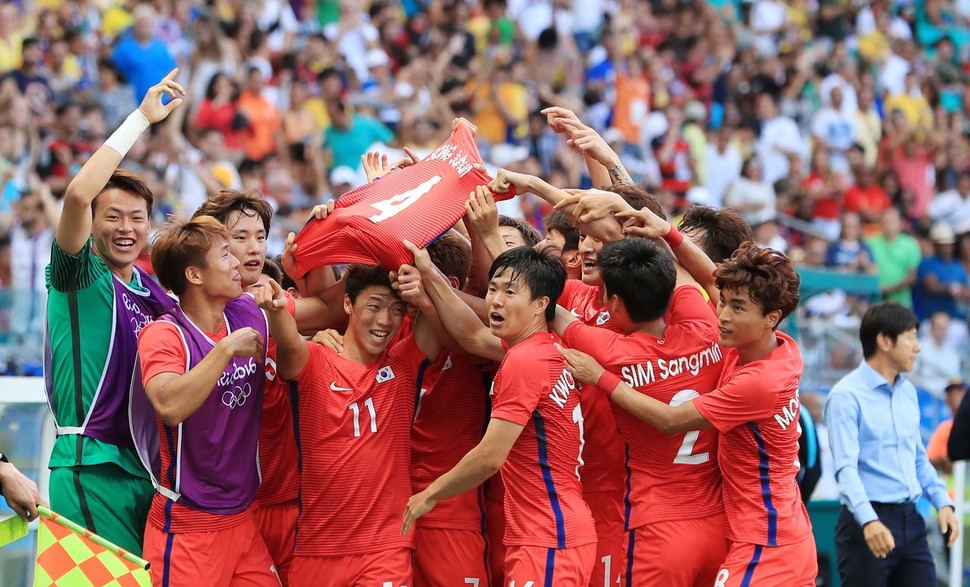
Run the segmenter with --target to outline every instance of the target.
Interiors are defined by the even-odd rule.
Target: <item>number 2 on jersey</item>
[[[354,437],[361,437],[360,417],[360,407],[357,402],[354,402],[349,405],[349,410],[353,412],[354,424]],[[377,432],[376,412],[374,407],[373,398],[369,398],[363,402],[369,413],[370,421],[370,430],[373,434]]]
[[[677,464],[695,465],[704,463],[710,460],[710,453],[706,452],[692,455],[695,444],[699,438],[700,431],[690,431],[686,433],[677,455],[672,463]],[[686,389],[676,393],[669,403],[672,407],[676,407],[700,395],[697,391],[690,389]]]

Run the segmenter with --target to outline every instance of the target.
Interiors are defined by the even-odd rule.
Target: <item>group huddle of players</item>
[[[151,318],[138,323],[128,422],[141,463],[151,472],[153,492],[142,545],[156,585],[341,585],[412,586],[815,585],[816,557],[810,523],[797,488],[798,382],[803,366],[796,344],[775,328],[798,304],[798,277],[783,254],[750,245],[750,230],[735,212],[689,208],[678,230],[665,219],[654,197],[630,182],[604,183],[603,189],[566,193],[530,176],[504,170],[469,196],[467,217],[424,249],[406,243],[414,262],[395,268],[354,264],[340,274],[330,266],[295,276],[292,241],[275,271],[265,255],[272,210],[258,195],[229,191],[213,195],[189,220],[166,223],[151,246],[151,261],[161,289],[134,267],[129,219],[150,212],[151,198],[129,187],[138,177],[115,169],[129,146],[113,135],[77,176],[64,204],[92,209],[91,242],[72,246],[58,227],[54,266],[92,251],[111,269],[120,313]],[[557,207],[545,221],[545,237],[524,223],[498,216],[492,195],[510,191],[536,193]],[[182,89],[169,77],[150,91],[139,111],[139,132],[177,107]],[[581,125],[568,111],[552,110],[549,123],[567,134]],[[624,177],[602,157],[587,157],[593,177]],[[55,381],[51,402],[60,427],[65,416]],[[333,208],[317,207],[315,220],[324,222]],[[165,92],[177,99],[162,107]],[[151,418],[138,420],[141,405]]]

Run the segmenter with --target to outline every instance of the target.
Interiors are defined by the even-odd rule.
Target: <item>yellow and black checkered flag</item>
[[[67,585],[81,587],[150,587],[152,583],[148,569],[149,563],[43,506],[39,506],[40,520],[38,531],[38,550],[34,587],[45,587],[59,585]]]

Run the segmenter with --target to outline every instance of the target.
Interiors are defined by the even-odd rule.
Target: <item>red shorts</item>
[[[486,565],[486,541],[480,532],[467,530],[424,528],[417,526],[415,537],[416,550],[414,556],[414,587],[455,586],[471,585],[487,587],[489,574]]]
[[[711,587],[720,568],[728,554],[729,542],[726,537],[726,521],[723,512],[713,516],[691,520],[668,521],[646,524],[629,532],[629,545],[630,563],[625,572],[624,585],[662,585],[672,587]]]
[[[523,586],[531,585],[535,586],[554,585],[558,587],[586,587],[589,582],[596,554],[596,543],[563,549],[528,546],[507,546],[506,557],[506,580],[508,585]]]
[[[591,492],[583,494],[594,519],[596,534],[598,538],[596,555],[589,587],[616,587],[626,566],[626,538],[624,508],[624,490],[616,491]]]
[[[407,547],[359,555],[324,557],[294,556],[289,575],[289,587],[349,587],[359,585],[381,587],[410,587],[412,583],[412,550]]]
[[[817,574],[817,556],[814,538],[810,536],[803,541],[793,544],[776,547],[768,547],[746,543],[732,543],[727,557],[718,572],[713,587],[747,587],[752,584],[761,587],[814,587]]]
[[[284,587],[288,585],[288,574],[291,563],[295,542],[296,523],[299,516],[299,503],[295,500],[277,504],[262,506],[258,506],[254,511],[255,522],[262,537],[275,564],[281,580]]]
[[[156,585],[185,586],[226,586],[279,587],[280,581],[268,551],[257,529],[253,516],[247,516],[246,521],[231,528],[209,532],[168,533],[158,529],[150,523],[146,526],[143,557],[151,563],[152,582]]]
[[[506,587],[505,574],[506,548],[504,544],[505,520],[504,503],[490,499],[485,499],[486,521],[487,536],[488,540],[487,551],[490,569],[492,587]]]

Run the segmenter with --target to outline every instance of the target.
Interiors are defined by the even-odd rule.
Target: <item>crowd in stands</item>
[[[0,286],[29,294],[13,297],[5,316],[13,336],[42,330],[44,277],[60,197],[73,175],[151,86],[176,65],[189,102],[170,123],[141,139],[124,162],[148,182],[157,197],[156,220],[189,213],[220,188],[260,189],[275,209],[269,254],[280,253],[286,233],[301,226],[309,209],[366,182],[359,159],[376,142],[392,154],[406,146],[422,157],[448,136],[451,118],[462,115],[477,124],[481,153],[495,166],[537,174],[559,187],[588,185],[581,145],[567,145],[538,111],[558,105],[574,111],[616,151],[634,179],[650,187],[672,218],[690,204],[735,207],[752,226],[758,243],[785,251],[800,265],[876,275],[884,297],[913,307],[924,322],[926,343],[939,348],[916,373],[940,396],[956,362],[942,360],[966,344],[970,262],[970,142],[968,138],[970,3],[965,0],[906,1],[796,0],[418,0],[357,2],[328,0],[152,0],[3,0],[0,8],[0,228],[4,234]],[[537,200],[525,199],[501,211],[539,225],[546,210]],[[859,316],[865,305],[849,295],[817,307],[828,315]]]

